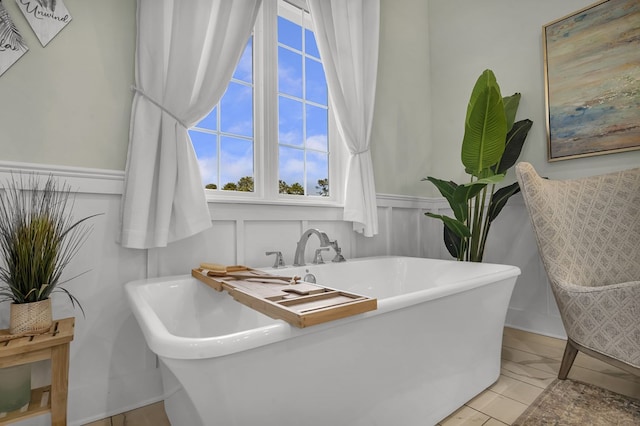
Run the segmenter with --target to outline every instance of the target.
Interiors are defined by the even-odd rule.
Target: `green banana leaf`
[[[534,123],[530,119],[525,119],[515,123],[507,135],[505,150],[499,163],[496,167],[495,173],[501,173],[505,174],[517,161],[521,153],[525,141],[529,131]]]
[[[443,226],[444,234],[444,240],[445,246],[450,254],[455,258],[461,261],[464,255],[463,239],[456,235],[446,224]]]
[[[454,234],[462,238],[467,238],[471,236],[471,232],[465,224],[458,220],[445,215],[442,215],[429,212],[424,213],[426,216],[442,220],[445,226],[449,228]]]
[[[506,187],[501,188],[496,191],[492,196],[489,204],[488,211],[488,223],[491,224],[501,211],[506,204],[509,198],[516,193],[520,192],[520,188],[518,182],[514,182],[514,183]]]
[[[478,79],[473,89],[469,103],[465,123],[465,131],[462,144],[461,159],[466,170],[473,176],[478,177],[483,172],[499,162],[504,151],[507,132],[507,118],[502,97],[495,76],[491,70],[485,70]]]
[[[442,196],[446,198],[456,218],[457,219],[462,222],[466,221],[467,217],[467,206],[466,202],[462,203],[455,199],[455,191],[458,186],[455,182],[442,180],[432,177],[422,178],[423,181],[427,180],[434,184],[441,194]]]
[[[516,115],[521,97],[521,93],[515,93],[514,95],[508,96],[503,98],[503,102],[507,121],[507,129],[511,130],[514,124]]]
[[[487,186],[487,182],[482,181],[478,180],[467,184],[459,185],[455,190],[453,196],[454,202],[457,204],[464,205],[465,211],[468,205],[468,201],[475,197],[479,193]]]

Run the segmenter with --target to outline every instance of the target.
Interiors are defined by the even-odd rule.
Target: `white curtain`
[[[126,170],[122,212],[121,244],[126,247],[137,248],[165,247],[167,243],[193,235],[210,227],[211,223],[196,156],[187,130],[209,113],[221,97],[240,58],[254,24],[262,0],[137,0],[137,41],[135,63],[135,93],[132,106],[129,147]]]
[[[378,59],[380,8],[380,0],[308,0],[318,46],[324,67],[330,96],[339,131],[350,153],[347,174],[345,196],[344,219],[353,222],[354,230],[363,233],[366,237],[378,234],[378,220],[374,179],[370,148],[370,143],[374,106]]]

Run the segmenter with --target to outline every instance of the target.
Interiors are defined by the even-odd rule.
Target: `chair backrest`
[[[516,175],[530,216],[540,253],[549,278],[552,282],[586,286],[599,286],[640,280],[640,168],[596,176],[565,180],[550,180],[540,177],[530,163],[521,162],[516,165]]]

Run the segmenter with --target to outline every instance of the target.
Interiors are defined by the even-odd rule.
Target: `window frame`
[[[280,194],[279,190],[278,95],[278,36],[277,31],[278,3],[285,0],[264,0],[258,14],[252,35],[253,39],[253,77],[254,91],[253,98],[254,188],[254,192],[226,191],[221,189],[222,182],[218,183],[218,190],[204,189],[207,202],[227,202],[299,205],[344,206],[344,188],[348,151],[339,134],[332,112],[330,94],[328,98],[328,136],[329,158],[328,162],[329,172],[329,196]],[[286,0],[291,5],[308,11],[307,3],[297,0]]]

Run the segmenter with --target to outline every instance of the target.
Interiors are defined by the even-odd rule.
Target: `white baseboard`
[[[524,311],[519,309],[509,308],[507,313],[505,325],[514,328],[551,337],[562,339],[567,338],[561,318],[558,316],[545,315],[533,312]]]
[[[156,368],[141,373],[113,378],[106,383],[94,383],[89,386],[70,389],[68,399],[69,419],[74,419],[69,422],[69,426],[80,426],[86,424],[155,403],[164,399],[160,370]],[[107,401],[104,400],[104,395],[107,395]]]

